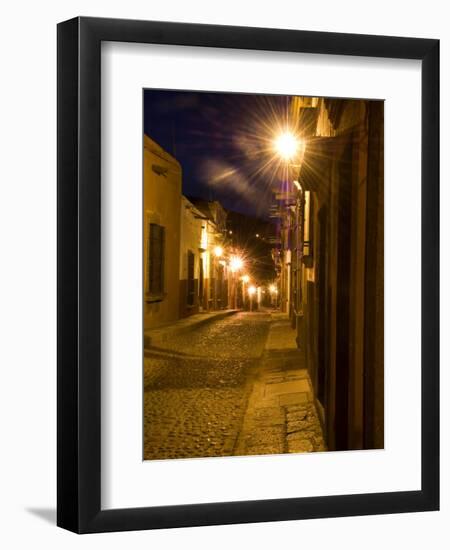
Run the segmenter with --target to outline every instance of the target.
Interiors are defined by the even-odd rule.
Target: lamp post
[[[257,290],[255,286],[251,285],[248,289],[248,293],[250,298],[250,311],[254,310],[253,309],[253,298],[257,291]]]
[[[286,265],[286,284],[284,284],[284,268],[282,272],[282,303],[286,303],[286,308],[287,312],[291,317],[292,309],[292,304],[295,315],[299,308],[301,299],[300,295],[301,287],[300,277],[301,265],[301,256],[299,243],[301,242],[302,234],[302,222],[301,217],[303,190],[299,181],[296,179],[291,182],[295,188],[295,204],[290,204],[290,206],[295,206],[295,237],[294,241],[295,251],[295,256],[294,261],[290,261],[291,265]],[[302,164],[293,164],[293,162],[302,162],[305,148],[305,144],[302,138],[287,129],[277,136],[274,141],[274,147],[281,159],[285,162],[287,170],[287,175],[290,181],[289,168],[300,168]],[[286,194],[286,199],[292,195],[290,184],[285,190]],[[277,293],[271,292],[272,302]],[[293,251],[288,251],[292,258]]]
[[[232,305],[233,309],[237,309],[237,291],[236,286],[237,282],[236,278],[236,274],[243,268],[244,264],[243,260],[239,256],[235,255],[230,258],[229,264],[232,276],[232,280],[231,297],[230,302]]]
[[[218,278],[219,270],[217,262],[223,255],[223,248],[218,245],[213,248],[214,268],[214,294],[213,307],[216,311],[218,308]],[[222,289],[220,289],[220,295],[222,295]]]
[[[242,281],[242,295],[243,307],[245,310],[246,300],[246,286],[249,283],[250,279],[249,275],[243,275],[241,279]]]
[[[269,289],[271,297],[271,304],[272,306],[276,305],[276,297],[278,292],[277,287],[273,284],[272,283],[269,287]]]

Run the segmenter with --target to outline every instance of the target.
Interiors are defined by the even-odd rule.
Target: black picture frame
[[[318,518],[437,510],[439,506],[439,40],[287,30],[78,17],[58,24],[58,128],[58,304],[57,507],[57,525],[78,533],[85,533]],[[100,153],[101,101],[100,80],[101,68],[100,53],[102,41],[110,41],[227,48],[422,60],[422,207],[421,382],[422,386],[421,467],[422,490],[413,491],[215,503],[107,510],[101,510],[101,417],[100,413],[101,377],[101,314]]]

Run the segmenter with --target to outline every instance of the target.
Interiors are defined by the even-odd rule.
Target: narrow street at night
[[[148,346],[145,351],[144,400],[145,459],[225,456],[325,450],[318,419],[312,399],[308,377],[305,369],[299,369],[298,349],[287,350],[290,331],[287,320],[281,321],[269,312],[232,312],[227,315],[180,332],[175,331],[162,341]]]
[[[142,246],[143,274],[143,460],[384,449],[384,100],[147,89],[144,94]]]

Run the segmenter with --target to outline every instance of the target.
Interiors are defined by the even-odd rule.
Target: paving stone
[[[281,445],[270,445],[252,446],[247,448],[247,455],[256,455],[279,454],[285,453],[284,446],[280,444]]]
[[[302,420],[303,421],[288,422],[287,425],[287,430],[286,430],[288,434],[295,432],[301,431],[305,431],[310,428],[313,424],[313,422],[312,421]]]
[[[267,385],[265,391],[265,395],[270,396],[275,394],[279,395],[284,394],[290,394],[300,392],[308,392],[310,388],[307,379],[302,379],[297,381],[282,382],[275,384]]]
[[[288,414],[292,413],[301,412],[305,412],[307,415],[308,409],[308,408],[306,404],[299,404],[295,405],[290,405],[286,406],[286,410]]]
[[[288,441],[288,452],[291,453],[298,453],[313,452],[314,448],[311,442],[307,440],[298,439],[300,440],[296,440]]]
[[[288,423],[290,422],[294,422],[306,420],[307,416],[307,410],[303,411],[299,410],[299,411],[288,413],[286,415],[286,419]]]
[[[287,380],[288,379],[308,379],[308,373],[307,369],[296,369],[292,370],[284,371]]]
[[[308,394],[304,392],[299,392],[295,393],[291,393],[282,395],[280,395],[279,400],[279,404],[282,406],[302,403],[306,403],[308,400]]]

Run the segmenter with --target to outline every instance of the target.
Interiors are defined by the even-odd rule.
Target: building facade
[[[383,101],[359,101],[297,97],[292,101],[292,114],[302,131],[303,148],[277,201],[274,213],[280,219],[278,262],[282,308],[288,313],[297,332],[297,340],[313,383],[330,450],[380,448],[384,447],[384,298],[383,281],[384,235],[383,231],[384,177]]]
[[[151,330],[200,312],[224,309],[228,307],[228,281],[230,271],[227,262],[225,242],[226,224],[226,212],[218,202],[187,198],[182,195],[182,170],[179,162],[149,137],[144,135],[144,211],[143,228],[144,330]]]
[[[143,160],[144,184],[143,252],[144,264],[144,329],[151,329],[179,319],[180,231],[180,225],[182,186],[182,172],[181,167],[177,160],[164,150],[155,142],[145,135]]]
[[[184,199],[190,203],[197,213],[195,215],[199,221],[200,237],[198,242],[199,258],[199,276],[198,285],[199,307],[200,311],[208,311],[224,309],[228,307],[228,284],[230,271],[225,260],[226,252],[226,225],[227,213],[218,201],[210,201],[194,198]]]
[[[184,195],[181,200],[180,226],[181,230],[180,249],[180,290],[179,294],[180,298],[180,317],[185,317],[199,312],[202,299],[199,292],[200,285],[199,283],[204,269],[201,245],[203,220],[201,213]]]

